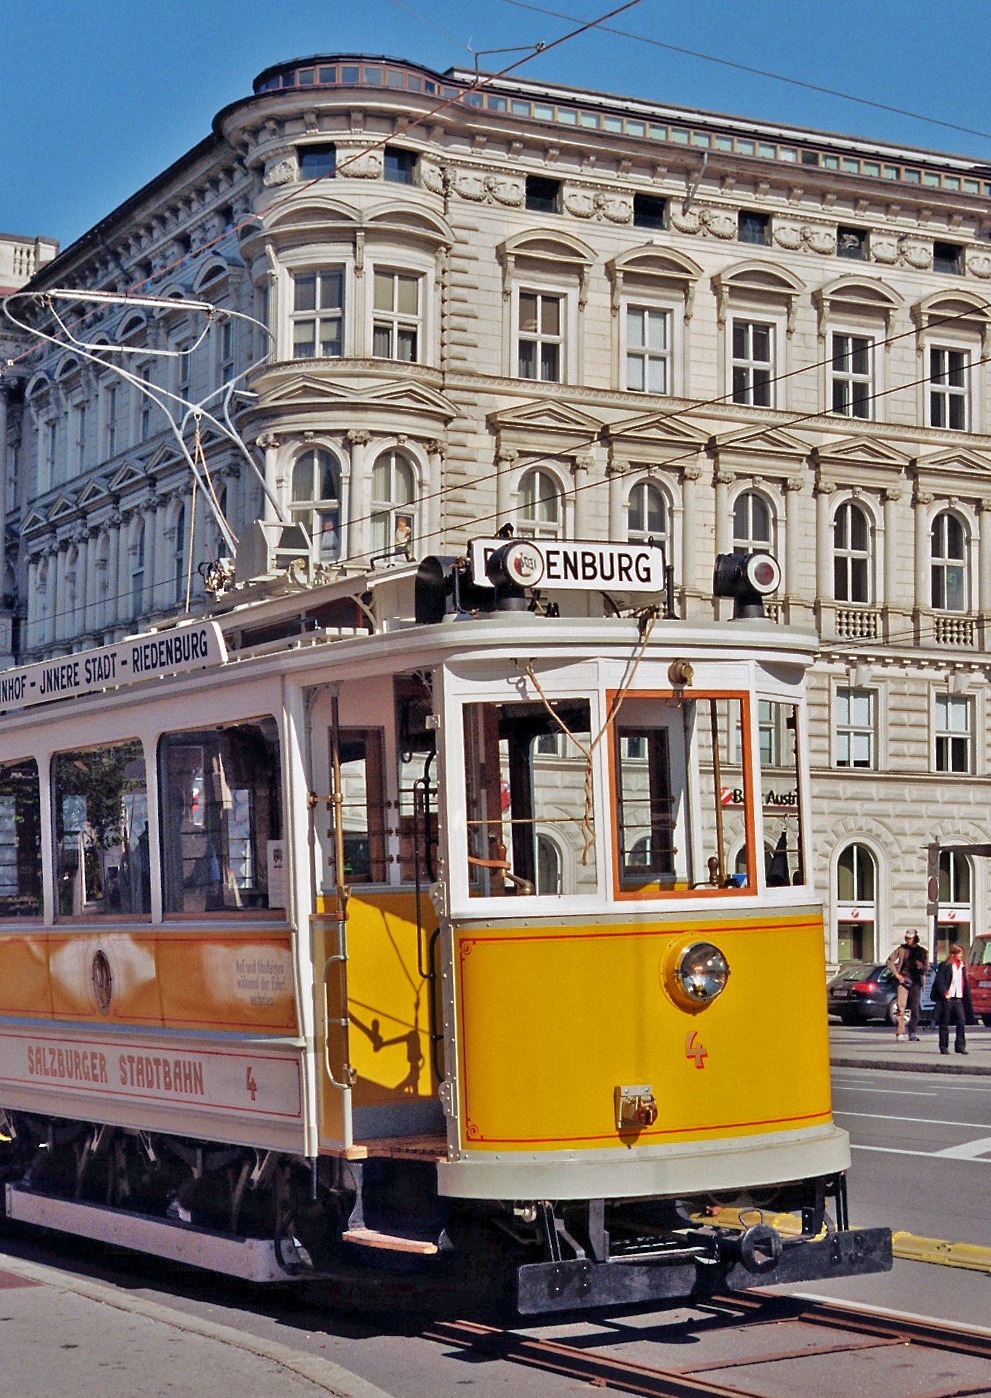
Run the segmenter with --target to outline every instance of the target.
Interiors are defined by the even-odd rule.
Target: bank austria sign
[[[9,712],[60,700],[75,698],[118,686],[150,679],[176,677],[225,662],[228,653],[217,622],[207,621],[178,627],[169,631],[131,638],[113,645],[0,672],[0,712]]]

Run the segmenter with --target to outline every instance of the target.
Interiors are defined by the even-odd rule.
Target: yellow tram
[[[845,1207],[849,1143],[831,1116],[821,908],[810,875],[804,678],[815,640],[761,620],[760,597],[777,579],[770,557],[719,561],[718,589],[737,598],[737,620],[691,625],[665,615],[661,553],[646,546],[476,539],[468,553],[305,586],[282,574],[232,587],[209,614],[99,649],[0,673],[0,1099],[7,1216],[260,1280],[395,1271],[511,1290],[521,1312],[635,1302],[731,1287],[880,1270],[892,1264],[887,1230],[850,1230]],[[724,1203],[755,1210],[738,1236],[705,1221]],[[764,1210],[797,1212],[801,1232],[784,1239],[762,1220]]]

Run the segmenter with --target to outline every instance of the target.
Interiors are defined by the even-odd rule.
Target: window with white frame
[[[75,469],[79,472],[84,471],[86,464],[87,403],[81,400],[72,406],[72,442]]]
[[[834,599],[841,602],[869,603],[872,599],[871,576],[871,532],[866,514],[856,502],[848,501],[840,505],[834,517],[833,542]]]
[[[186,507],[184,502],[179,502],[175,511],[173,527],[172,567],[173,575],[173,593],[175,602],[180,605],[185,601],[187,580],[186,575]]]
[[[131,616],[136,619],[143,613],[145,605],[145,525],[142,521],[138,524],[131,558],[130,582],[131,602]]]
[[[562,488],[556,477],[546,470],[536,467],[527,471],[521,476],[517,490],[516,533],[523,538],[554,539],[562,537],[564,525],[564,498]]]
[[[877,865],[873,854],[867,846],[853,842],[839,853],[836,869],[837,954],[839,962],[854,962],[873,957],[877,916]]]
[[[152,372],[150,364],[138,369],[138,378],[142,387],[139,389],[138,408],[138,441],[143,442],[148,441],[152,434],[152,412],[153,404],[150,395],[150,390],[152,383]]]
[[[104,457],[109,460],[116,455],[117,447],[117,423],[119,392],[117,384],[107,384],[103,390],[104,426]]]
[[[745,491],[738,496],[734,504],[733,523],[733,552],[737,554],[748,554],[761,551],[773,551],[773,521],[770,506],[763,496],[755,491]]]
[[[773,404],[774,349],[775,329],[773,324],[734,318],[732,324],[732,398],[735,403],[769,408]]]
[[[311,448],[299,456],[293,465],[290,506],[292,517],[306,528],[312,541],[315,558],[322,562],[336,561],[341,555],[340,467],[336,459],[328,450]]]
[[[380,556],[393,554],[406,556],[413,549],[415,530],[416,487],[416,474],[412,464],[402,451],[389,450],[380,454],[373,467],[371,479],[371,522],[373,551]]]
[[[858,687],[837,687],[835,694],[834,756],[836,768],[876,769],[876,690]]]
[[[627,509],[627,538],[629,542],[643,543],[649,540],[666,547],[668,542],[667,503],[663,492],[657,484],[649,480],[643,480],[634,484],[629,493]],[[666,562],[672,561],[667,557]]]
[[[292,277],[293,309],[291,314],[292,358],[313,358],[340,357],[344,351],[345,273],[342,267],[294,273]]]
[[[518,374],[520,378],[550,382],[563,382],[565,297],[561,294],[524,290],[520,290],[518,297]]]
[[[372,328],[374,357],[409,362],[420,362],[422,276],[414,273],[376,269],[374,273],[374,303]]]
[[[672,314],[670,310],[638,305],[628,305],[626,309],[626,389],[633,391],[660,394],[671,394],[672,374]]]
[[[967,350],[945,347],[929,346],[929,426],[967,431],[969,420],[969,354]]]
[[[57,459],[57,423],[54,419],[44,424],[42,435],[44,459],[43,463],[44,467],[42,486],[43,490],[49,488],[55,479]]]
[[[192,342],[187,340],[176,345],[176,390],[180,397],[187,399],[191,397],[193,364]]]
[[[871,338],[861,335],[834,332],[832,336],[831,393],[831,409],[833,413],[853,418],[868,419],[872,416],[873,370],[874,345]]]
[[[955,773],[969,773],[972,769],[972,745],[973,711],[972,700],[966,696],[945,694],[935,696],[934,748],[935,768],[936,772]]]
[[[236,332],[237,324],[233,319],[228,318],[221,323],[220,332],[219,359],[219,376],[221,385],[227,383],[235,376],[236,368],[237,338]]]
[[[931,529],[931,603],[934,609],[950,611],[966,611],[968,603],[967,535],[962,521],[950,511],[943,511],[934,518]]]

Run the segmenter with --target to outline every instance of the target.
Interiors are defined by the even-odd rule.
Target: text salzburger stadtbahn
[[[48,662],[43,662],[0,673],[0,711],[16,710],[65,698],[76,697],[111,687],[151,678],[179,676],[226,660],[226,648],[218,623],[209,621],[146,637],[135,638],[114,645]]]

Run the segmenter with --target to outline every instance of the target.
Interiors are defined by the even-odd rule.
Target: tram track
[[[653,1331],[648,1335],[609,1322],[609,1334],[561,1340],[469,1320],[436,1321],[423,1332],[426,1338],[454,1345],[480,1359],[499,1360],[571,1378],[616,1392],[662,1398],[697,1398],[698,1394],[731,1398],[793,1398],[799,1394],[871,1393],[874,1398],[911,1393],[914,1398],[976,1398],[991,1395],[991,1330],[979,1330],[888,1311],[808,1297],[773,1295],[759,1296],[714,1296],[698,1308],[704,1318],[692,1328],[692,1338],[701,1348],[690,1363],[654,1363],[658,1351],[684,1350],[683,1336],[674,1347]]]

